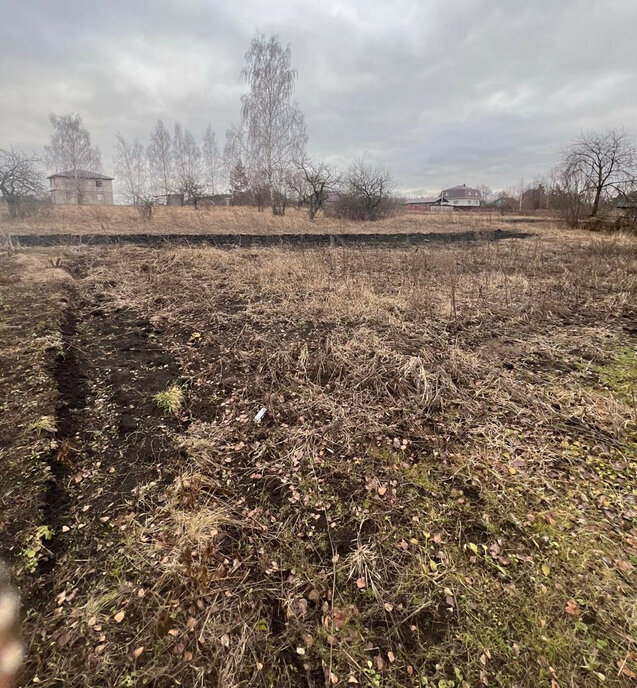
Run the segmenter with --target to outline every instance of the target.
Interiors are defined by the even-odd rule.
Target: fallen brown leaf
[[[565,611],[569,614],[574,616],[578,616],[581,614],[581,610],[576,600],[572,598],[568,600],[568,601],[565,607]]]

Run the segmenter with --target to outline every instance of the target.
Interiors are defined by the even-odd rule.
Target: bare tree
[[[209,124],[204,134],[202,147],[204,174],[206,186],[208,191],[211,195],[215,194],[219,179],[221,170],[221,165],[218,147],[215,134]]]
[[[487,185],[482,184],[476,187],[480,193],[483,206],[484,205],[488,205],[494,201],[496,197],[492,189]]]
[[[246,55],[246,64],[241,74],[249,86],[249,92],[242,97],[242,123],[236,139],[244,155],[244,161],[253,187],[266,187],[274,214],[281,214],[285,211],[286,195],[286,183],[294,160],[300,158],[307,141],[304,118],[298,107],[291,100],[297,75],[291,64],[290,46],[284,49],[275,35],[268,39],[258,33],[253,39]]]
[[[395,204],[393,197],[393,181],[392,176],[388,169],[380,165],[371,164],[359,159],[349,169],[346,176],[346,191],[339,202],[341,213],[353,219],[367,220],[372,221],[385,216],[394,210]]]
[[[39,158],[27,155],[19,150],[11,148],[6,150],[0,149],[0,192],[6,201],[10,216],[15,217],[21,213],[26,201],[39,198],[45,195],[44,177],[41,167],[41,162]]]
[[[587,180],[579,165],[567,159],[552,171],[553,188],[552,192],[553,204],[569,226],[573,227],[577,226],[585,209],[586,199]]]
[[[82,204],[85,187],[85,171],[98,172],[102,171],[101,157],[99,149],[92,146],[90,133],[83,125],[80,114],[69,114],[58,116],[52,112],[49,119],[54,128],[50,145],[45,147],[48,162],[53,168],[55,172],[70,172],[74,181],[78,204]]]
[[[149,167],[145,149],[142,143],[137,139],[132,142],[127,142],[120,133],[117,132],[114,153],[114,161],[120,184],[123,184],[123,195],[128,202],[136,206],[143,216],[151,218],[153,202],[150,187]]]
[[[193,201],[196,208],[198,199],[203,195],[205,185],[203,181],[202,158],[201,151],[190,131],[182,130],[181,123],[176,123],[173,141],[173,152],[175,175],[175,182],[177,190],[184,194],[187,199]]]
[[[173,166],[172,143],[171,137],[169,132],[160,118],[157,122],[151,135],[147,151],[149,165],[149,169],[154,189],[160,193],[167,196],[173,189]]]
[[[591,204],[590,217],[596,217],[603,197],[612,191],[619,193],[625,188],[633,184],[636,178],[637,160],[637,150],[634,139],[623,130],[611,129],[605,132],[597,132],[583,133],[561,152],[559,166],[562,170],[562,175],[566,174],[571,179],[575,176],[582,187],[580,192],[589,199]]]
[[[241,157],[241,146],[237,139],[238,131],[234,126],[226,131],[222,157],[222,164],[226,178],[230,184],[232,174],[236,167],[239,163],[243,164]]]
[[[310,220],[314,219],[331,191],[335,191],[341,182],[340,174],[332,167],[322,162],[313,160],[305,154],[295,165],[294,173],[288,179],[288,185],[296,194],[300,204],[308,206]]]

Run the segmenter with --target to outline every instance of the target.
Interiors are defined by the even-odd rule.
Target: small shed
[[[165,201],[167,206],[180,207],[184,205],[184,193],[170,193],[165,196]]]
[[[406,200],[404,206],[406,210],[414,212],[430,212],[432,207],[440,203],[440,197],[433,197],[429,198],[422,198]]]

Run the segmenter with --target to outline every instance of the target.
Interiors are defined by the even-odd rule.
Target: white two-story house
[[[481,194],[479,190],[463,184],[442,190],[440,197],[440,204],[442,205],[468,209],[471,208],[479,207],[481,203]]]

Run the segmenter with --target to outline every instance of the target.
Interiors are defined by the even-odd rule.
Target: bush
[[[24,197],[10,203],[6,202],[4,203],[0,202],[0,211],[6,211],[9,217],[13,219],[17,218],[38,217],[48,217],[52,209],[52,204],[50,199],[40,199],[32,197]]]
[[[388,216],[394,213],[400,205],[399,200],[393,196],[393,181],[390,171],[380,165],[374,165],[361,161],[356,161],[348,170],[345,180],[345,191],[340,195],[333,208],[335,215],[340,218],[363,221],[374,221]]]
[[[401,207],[400,200],[392,196],[386,196],[380,199],[377,204],[370,206],[367,200],[358,195],[350,193],[340,194],[338,199],[328,211],[326,207],[326,215],[332,215],[338,218],[359,221],[373,221],[382,219],[390,216],[398,212]]]

